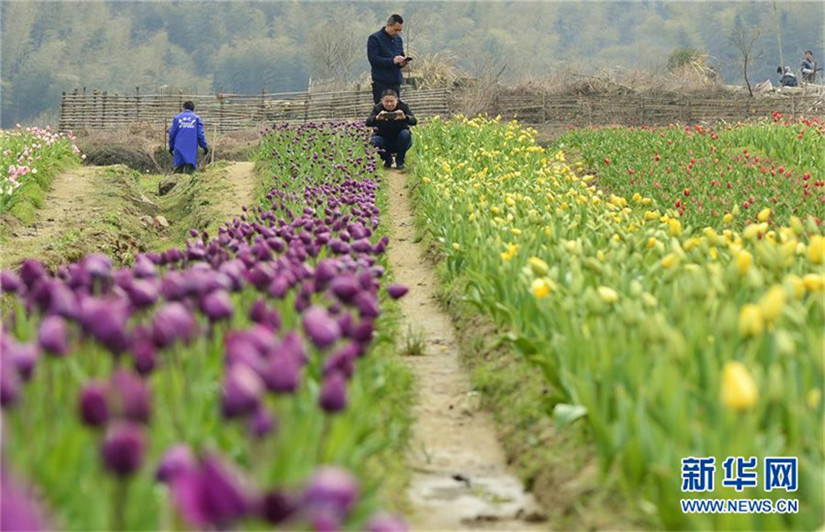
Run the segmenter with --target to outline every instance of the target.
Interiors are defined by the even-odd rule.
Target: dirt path
[[[433,270],[424,261],[421,246],[414,242],[413,218],[404,176],[396,172],[389,172],[389,214],[395,226],[388,255],[396,280],[410,287],[410,292],[401,301],[405,317],[401,331],[409,327],[426,335],[426,347],[423,356],[411,356],[406,359],[417,376],[420,396],[414,411],[417,419],[409,462],[414,471],[409,496],[414,509],[410,525],[417,530],[493,529],[524,530],[544,529],[541,523],[529,522],[541,517],[531,493],[526,495],[519,480],[507,471],[504,454],[496,438],[492,422],[486,414],[478,410],[478,395],[471,390],[468,378],[459,363],[455,331],[449,318],[440,308],[435,298],[437,282]]]
[[[225,220],[230,220],[241,213],[241,207],[251,205],[254,199],[255,190],[259,182],[259,178],[255,175],[254,168],[255,163],[251,162],[230,162],[225,168],[227,184],[229,185],[231,193],[222,194],[216,201],[216,207]]]
[[[15,228],[10,241],[2,245],[0,252],[3,266],[7,266],[29,256],[38,256],[41,251],[50,247],[65,233],[80,224],[101,214],[104,210],[96,193],[100,188],[104,167],[82,166],[64,172],[55,178],[43,206],[37,213],[37,220],[29,226]]]

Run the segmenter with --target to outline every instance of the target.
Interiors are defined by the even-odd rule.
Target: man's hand
[[[209,150],[209,148],[207,147],[202,147],[204,156],[206,156],[208,154]]]
[[[376,119],[379,120],[386,120],[387,118],[388,113],[386,111],[382,110],[376,115]]]
[[[396,65],[403,66],[406,64],[406,60],[404,56],[398,55],[393,58],[393,61]]]
[[[174,148],[169,147],[171,148],[169,148],[169,153],[174,156]]]
[[[406,117],[405,113],[401,110],[400,109],[396,111],[395,112],[395,119],[398,120],[404,120],[407,118]]]

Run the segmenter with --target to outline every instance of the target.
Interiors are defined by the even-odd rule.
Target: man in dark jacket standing
[[[372,144],[378,148],[385,168],[390,168],[392,164],[392,155],[396,154],[395,161],[397,170],[404,170],[405,155],[413,143],[409,126],[417,125],[417,120],[406,103],[399,100],[396,92],[391,89],[385,89],[381,96],[380,102],[375,106],[365,124],[375,128],[375,133],[372,139]]]
[[[183,104],[184,110],[174,118],[169,133],[169,149],[174,158],[173,164],[176,173],[193,173],[197,166],[197,149],[199,145],[203,150],[205,156],[208,152],[208,146],[205,138],[203,125],[199,116],[194,113],[194,102],[188,101]]]
[[[367,44],[367,54],[371,68],[372,84],[374,103],[378,104],[384,90],[390,89],[399,95],[402,78],[401,70],[413,59],[406,58],[403,49],[403,41],[400,34],[403,28],[403,18],[397,14],[393,14],[389,18],[385,27],[369,36]]]

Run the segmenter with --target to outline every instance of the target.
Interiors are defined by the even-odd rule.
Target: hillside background
[[[703,50],[726,83],[742,84],[741,60],[729,40],[736,27],[761,28],[762,36],[753,49],[764,56],[752,66],[751,81],[776,80],[775,70],[779,62],[777,27],[781,28],[784,61],[798,72],[803,50],[811,48],[821,65],[825,48],[825,2],[682,2],[641,0],[634,2],[394,2],[390,3],[298,2],[61,2],[5,1],[0,4],[2,39],[0,51],[2,91],[2,128],[20,123],[55,123],[61,92],[83,86],[131,93],[137,85],[147,92],[170,87],[208,93],[219,90],[246,93],[305,90],[309,77],[361,78],[368,69],[365,53],[366,36],[381,27],[389,13],[400,12],[406,19],[404,38],[411,55],[440,54],[472,76],[493,69],[509,81],[542,76],[564,67],[596,75],[605,69],[635,69],[664,72],[670,52],[680,47]]]

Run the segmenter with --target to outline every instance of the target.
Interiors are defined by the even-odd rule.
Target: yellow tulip
[[[460,250],[460,244],[458,243],[453,243],[452,245],[453,249],[458,250]]]
[[[786,293],[785,289],[778,285],[775,285],[760,299],[759,306],[762,316],[766,322],[774,322],[780,315],[785,304],[786,298]]]
[[[822,292],[825,287],[825,275],[819,274],[806,274],[803,278],[803,282],[807,290],[811,292]]]
[[[809,408],[813,409],[817,408],[820,402],[822,397],[822,391],[818,388],[812,388],[806,395],[806,401],[809,407]]]
[[[668,269],[678,264],[679,258],[676,254],[670,253],[663,258],[661,262],[663,268]]]
[[[745,304],[740,311],[738,323],[740,334],[745,337],[757,336],[763,332],[764,328],[764,319],[760,307],[753,304]]]
[[[532,257],[528,259],[528,263],[534,275],[538,277],[542,277],[547,275],[549,271],[549,267],[546,262],[541,259],[537,257]]]
[[[808,255],[809,261],[813,264],[823,264],[825,261],[825,237],[819,235],[815,235],[811,237],[808,250]]]
[[[740,276],[746,275],[753,261],[753,257],[748,251],[742,250],[736,257],[735,262],[737,271]]]
[[[531,291],[536,299],[541,299],[548,296],[550,293],[550,289],[545,280],[541,278],[537,278],[532,282],[531,287]]]
[[[754,406],[758,402],[759,393],[756,384],[747,368],[741,363],[737,361],[729,361],[725,363],[722,371],[721,392],[721,400],[724,406],[730,409],[738,411],[746,410]]]
[[[757,217],[760,222],[766,222],[770,217],[771,213],[771,209],[769,208],[764,208],[758,213]]]
[[[669,229],[671,236],[680,236],[682,233],[682,226],[679,220],[672,218],[668,220]]]
[[[727,224],[733,221],[733,215],[730,213],[726,213],[728,214],[725,214],[722,221],[723,221],[723,223]]]
[[[597,290],[600,297],[607,303],[614,303],[618,300],[619,296],[618,292],[613,289],[609,287],[604,286],[600,286]]]

